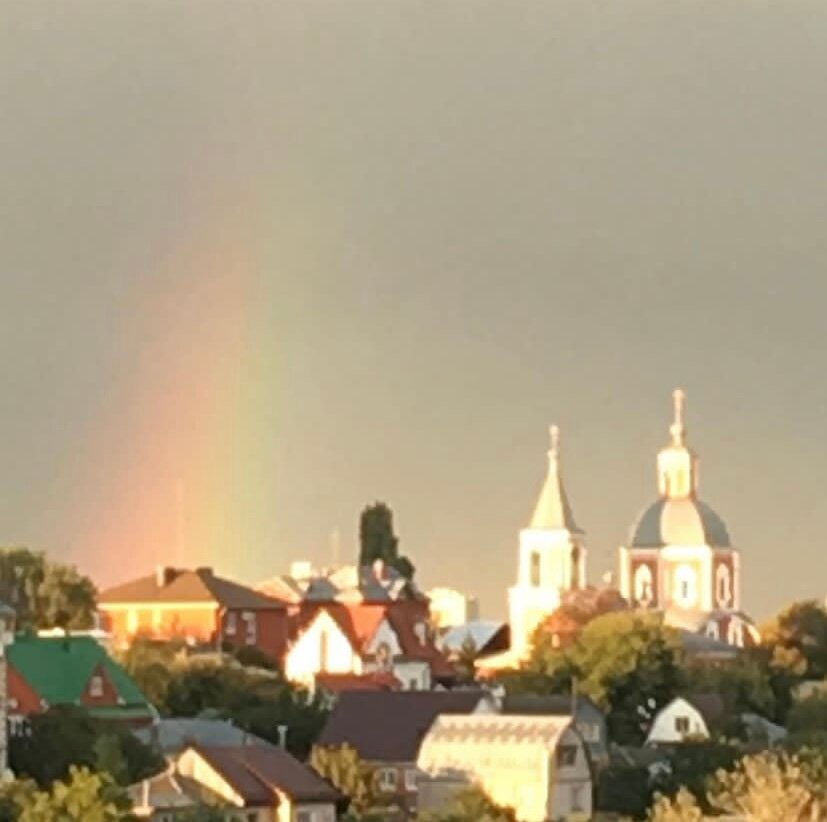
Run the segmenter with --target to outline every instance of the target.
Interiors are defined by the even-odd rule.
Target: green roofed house
[[[93,717],[121,722],[133,727],[141,727],[156,721],[157,712],[123,668],[115,662],[98,642],[88,636],[42,637],[19,634],[6,650],[8,673],[8,713],[12,734],[18,730],[27,717],[41,713],[55,705],[73,705],[86,708]]]

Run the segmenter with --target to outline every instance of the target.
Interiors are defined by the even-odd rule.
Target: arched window
[[[721,607],[728,607],[731,603],[732,598],[730,572],[728,566],[724,564],[720,564],[717,569],[716,574],[716,598],[717,604]]]
[[[690,608],[695,606],[698,598],[697,583],[697,575],[695,569],[691,566],[686,564],[682,564],[675,570],[672,596],[674,601],[679,607]]]
[[[653,601],[653,579],[650,567],[646,564],[642,564],[636,569],[634,577],[634,597],[636,601],[647,608]]]
[[[541,556],[539,552],[533,551],[530,557],[530,584],[535,587],[539,587],[541,584]]]

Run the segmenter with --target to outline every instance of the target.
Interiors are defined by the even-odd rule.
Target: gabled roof
[[[246,806],[274,805],[278,803],[278,792],[285,793],[293,802],[313,802],[336,803],[342,798],[340,793],[310,767],[300,762],[282,748],[267,744],[256,746],[212,746],[194,745],[193,750],[218,771],[242,798]]]
[[[544,695],[524,694],[515,694],[504,698],[502,708],[502,715],[522,715],[571,716],[572,710],[572,696],[564,694],[548,694]],[[599,714],[604,715],[597,705],[585,695],[576,695],[576,704],[578,710],[588,706]]]
[[[489,698],[486,692],[480,690],[450,691],[348,692],[341,694],[318,741],[320,746],[338,746],[347,744],[355,748],[364,760],[376,762],[412,762],[416,760],[420,745],[433,722],[441,714],[469,714],[474,712],[483,701]]]
[[[46,638],[24,635],[19,635],[6,651],[7,661],[48,705],[75,704],[79,702],[96,668],[100,666],[111,682],[119,699],[119,706],[112,711],[119,712],[137,709],[145,715],[152,715],[154,711],[146,698],[123,668],[113,661],[102,646],[90,637],[70,636],[59,638]]]
[[[718,693],[691,693],[689,694],[682,694],[677,698],[682,698],[694,707],[702,716],[707,724],[713,724],[720,720],[725,714],[725,705],[722,696]]]
[[[502,631],[508,627],[506,622],[491,620],[476,620],[465,624],[449,628],[442,637],[441,642],[442,648],[449,652],[460,652],[467,640],[473,642],[476,652],[485,651],[487,645]]]
[[[199,568],[193,571],[183,569],[163,568],[152,574],[109,589],[100,594],[98,600],[101,605],[120,603],[216,603],[226,608],[258,610],[279,610],[285,607],[283,602],[258,592],[249,587],[215,575],[211,568]]]
[[[453,749],[439,751],[442,743],[468,742],[496,744],[507,740],[512,743],[516,740],[522,745],[531,745],[549,751],[555,749],[562,736],[571,725],[571,717],[555,716],[526,716],[489,714],[468,716],[440,716],[435,720],[424,741],[419,758],[419,766],[429,770],[444,763],[446,753],[449,760],[456,755]],[[466,749],[472,757],[472,749]]]
[[[216,746],[267,745],[266,741],[237,727],[229,720],[222,720],[198,718],[164,718],[149,728],[142,728],[134,732],[139,739],[146,744],[157,746],[163,754],[177,753],[189,746],[195,744]]]

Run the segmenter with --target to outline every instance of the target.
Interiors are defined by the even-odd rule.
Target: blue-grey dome
[[[632,531],[630,547],[662,547],[670,545],[707,545],[713,547],[731,547],[730,537],[726,525],[717,513],[705,503],[693,498],[668,499],[663,497],[651,505],[642,513]]]

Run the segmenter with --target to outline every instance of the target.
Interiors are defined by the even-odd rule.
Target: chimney
[[[156,568],[156,586],[159,588],[163,588],[170,584],[174,578],[175,574],[175,569],[171,567],[162,565],[158,565]]]
[[[282,749],[286,749],[286,744],[287,732],[288,728],[287,725],[278,725],[277,728],[279,741],[279,745]]]

